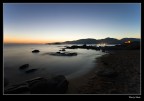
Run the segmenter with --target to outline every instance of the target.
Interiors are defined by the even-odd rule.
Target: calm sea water
[[[71,52],[76,52],[79,54],[76,56],[54,56],[44,53],[52,52],[56,52],[58,51],[65,46],[72,46],[70,45],[19,45],[11,44],[13,45],[5,44],[3,49],[4,67],[4,77],[8,79],[10,83],[10,85],[24,81],[30,79],[37,77],[49,77],[57,75],[65,75],[67,79],[75,78],[84,74],[91,70],[91,69],[95,67],[95,58],[102,56],[104,53],[100,51],[91,50],[83,49],[66,49],[66,51]],[[24,64],[30,64],[29,69],[35,68],[38,69],[38,70],[32,73],[26,74],[24,70],[19,70],[19,67]],[[33,53],[30,51],[35,50],[33,49],[37,49],[41,51],[38,53]]]

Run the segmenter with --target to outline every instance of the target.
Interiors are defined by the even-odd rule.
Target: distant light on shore
[[[131,41],[127,41],[124,43],[131,43]]]

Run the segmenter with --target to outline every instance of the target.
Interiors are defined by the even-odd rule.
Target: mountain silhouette
[[[104,43],[109,44],[121,44],[127,41],[132,41],[130,42],[136,41],[140,42],[140,39],[138,38],[123,38],[120,40],[119,40],[115,38],[112,38],[108,37],[104,39],[100,39],[98,40],[92,38],[82,39],[71,41],[60,42],[52,43],[45,43],[48,44],[58,44],[56,43],[61,44],[100,44]]]

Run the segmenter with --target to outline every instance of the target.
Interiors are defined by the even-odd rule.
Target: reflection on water
[[[57,52],[58,51],[65,46],[69,46],[67,45],[4,45],[3,53],[4,55],[4,77],[8,79],[10,79],[9,80],[11,84],[16,83],[29,79],[36,77],[41,76],[41,77],[46,76],[48,77],[56,75],[64,75],[69,79],[79,76],[86,73],[87,72],[94,67],[95,63],[95,58],[105,54],[100,51],[91,50],[81,49],[66,49],[67,52],[76,52],[79,54],[76,56],[71,56],[73,57],[65,56],[53,56],[45,53],[53,52]],[[19,70],[19,67],[24,64],[29,64],[29,69],[34,69],[32,68],[39,69],[33,73],[28,73],[30,74],[25,73],[25,70]],[[30,51],[35,50],[33,49],[37,49],[41,51],[38,53],[33,53]]]

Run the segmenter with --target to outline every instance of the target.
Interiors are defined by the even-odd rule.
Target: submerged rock
[[[29,64],[25,64],[21,66],[20,65],[19,69],[25,69],[29,67]]]
[[[30,69],[26,71],[24,72],[26,73],[31,73],[37,71],[37,69]]]
[[[37,53],[41,51],[38,50],[33,50],[32,53]]]
[[[61,51],[66,51],[64,47],[62,50],[58,50]]]

